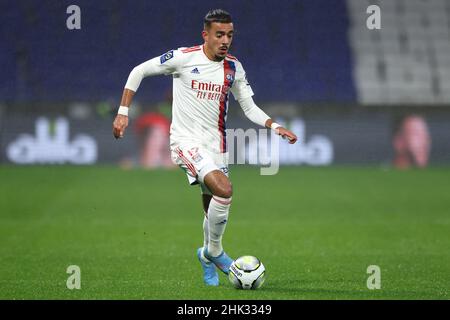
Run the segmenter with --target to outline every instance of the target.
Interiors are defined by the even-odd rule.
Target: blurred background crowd
[[[210,9],[220,7],[232,13],[236,33],[231,53],[243,63],[255,94],[255,102],[270,115],[295,131],[301,141],[293,148],[281,148],[280,160],[283,165],[322,165],[344,164],[393,166],[402,169],[450,163],[450,2],[443,0],[413,0],[219,1],[85,1],[21,1],[4,0],[0,5],[2,21],[0,58],[3,75],[0,79],[0,162],[12,164],[86,164],[119,163],[126,167],[172,167],[168,151],[168,134],[171,110],[171,78],[162,76],[143,80],[130,113],[131,123],[126,139],[115,141],[111,133],[111,124],[118,107],[122,90],[131,69],[139,63],[175,48],[201,44],[202,19]],[[228,128],[250,128],[254,126],[244,116],[237,103],[232,99],[228,114]],[[380,29],[368,29],[367,20],[373,15],[366,10],[371,4],[380,7]],[[67,10],[71,4],[79,8],[79,29],[67,27],[75,12]]]

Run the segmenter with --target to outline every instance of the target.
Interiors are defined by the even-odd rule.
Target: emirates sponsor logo
[[[191,80],[191,88],[196,91],[197,91],[196,96],[198,99],[213,100],[221,101],[228,92],[229,88],[228,86],[222,84],[218,84],[210,82],[206,83],[207,82],[202,82],[195,80]]]

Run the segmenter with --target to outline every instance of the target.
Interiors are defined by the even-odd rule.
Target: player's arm
[[[145,77],[164,74],[170,74],[176,71],[179,61],[180,53],[176,50],[172,50],[159,57],[156,57],[145,62],[135,67],[130,73],[123,92],[118,113],[113,123],[113,134],[116,139],[123,137],[128,124],[128,111],[134,96],[139,87],[141,82]]]
[[[118,113],[113,123],[113,134],[116,139],[122,138],[126,129],[128,125],[128,110],[133,98],[135,91],[125,88],[123,92],[119,109]]]
[[[279,135],[283,138],[288,139],[290,144],[294,144],[297,140],[297,136],[293,133],[287,129],[276,123],[262,110],[254,103],[253,99],[250,95],[249,97],[237,100],[240,105],[248,119],[257,124],[272,129]]]

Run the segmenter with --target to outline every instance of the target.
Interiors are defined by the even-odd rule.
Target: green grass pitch
[[[202,243],[202,213],[199,187],[189,187],[181,170],[123,170],[113,167],[21,167],[1,166],[0,174],[0,299],[450,299],[450,170],[445,167],[422,170],[396,171],[372,167],[332,167],[328,168],[284,167],[276,176],[261,176],[257,167],[231,167],[231,176],[234,189],[233,203],[224,240],[225,249],[233,257],[249,254],[259,257],[267,269],[267,281],[259,291],[235,290],[224,275],[220,274],[221,286],[212,288],[203,286],[200,266],[194,253]],[[368,265],[378,265],[381,269],[381,290],[369,290],[366,286]],[[69,290],[66,286],[68,265],[78,265],[81,270],[81,290]]]

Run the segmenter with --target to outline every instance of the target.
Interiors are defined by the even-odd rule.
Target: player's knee
[[[223,192],[224,193],[223,197],[226,198],[231,198],[233,195],[233,185],[232,187],[231,183],[227,183],[224,187]]]
[[[231,198],[233,192],[231,183],[229,179],[219,170],[215,170],[207,174],[204,178],[204,182],[208,189],[213,195],[224,198]]]
[[[231,183],[228,182],[220,186],[217,191],[218,191],[216,195],[223,198],[231,198],[232,196],[232,187]]]
[[[225,191],[224,189],[225,197],[227,198],[231,198],[233,193],[232,186],[230,182],[227,187],[226,185]]]

